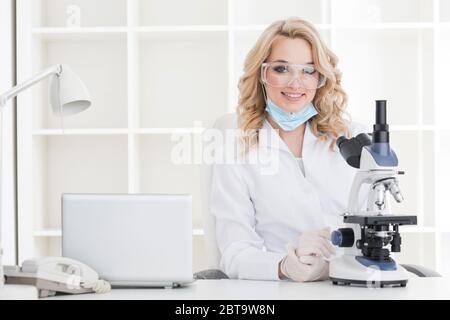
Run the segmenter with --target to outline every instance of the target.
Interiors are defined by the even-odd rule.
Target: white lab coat
[[[216,217],[216,240],[221,255],[220,268],[231,278],[267,280],[278,280],[278,263],[286,254],[285,245],[289,242],[296,243],[296,239],[305,231],[320,229],[327,226],[334,228],[342,224],[341,214],[346,210],[351,185],[357,169],[350,167],[340,154],[336,147],[334,152],[328,149],[331,141],[319,142],[312,132],[308,121],[305,129],[302,155],[305,171],[305,177],[301,171],[297,160],[266,119],[262,129],[270,135],[269,141],[260,141],[258,148],[260,153],[277,147],[279,158],[279,169],[273,174],[263,174],[259,164],[215,164],[213,169],[210,204],[211,213]],[[369,132],[368,128],[353,122],[350,127],[353,136],[363,132]]]

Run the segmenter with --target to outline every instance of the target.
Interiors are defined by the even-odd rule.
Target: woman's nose
[[[295,76],[289,83],[288,85],[290,88],[297,89],[302,87],[302,85],[301,81],[298,76]]]

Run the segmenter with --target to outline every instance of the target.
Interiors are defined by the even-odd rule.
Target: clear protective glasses
[[[263,63],[261,67],[261,78],[263,83],[273,87],[286,87],[291,85],[295,79],[298,79],[299,86],[306,89],[317,89],[321,87],[325,84],[325,76],[318,72],[313,64],[293,64],[285,62],[280,62],[271,62]]]

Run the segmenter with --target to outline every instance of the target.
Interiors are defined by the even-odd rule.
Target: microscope
[[[330,260],[329,271],[330,279],[334,285],[360,285],[369,287],[374,286],[406,286],[408,279],[408,272],[393,259],[393,253],[401,251],[401,237],[399,231],[399,225],[417,225],[417,216],[411,215],[395,215],[391,213],[390,202],[390,195],[399,203],[403,201],[398,178],[405,172],[397,170],[398,158],[389,143],[389,127],[386,121],[386,100],[376,100],[376,121],[370,138],[365,132],[349,139],[342,135],[337,140],[337,145],[342,156],[350,166],[359,169],[355,176],[350,192],[347,212],[343,214],[344,227],[333,231],[331,236],[332,244],[345,249],[343,255]],[[366,201],[361,202],[360,195],[361,188],[369,183],[369,192]]]

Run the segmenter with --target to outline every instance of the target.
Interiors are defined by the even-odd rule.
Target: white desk
[[[21,285],[6,285],[0,288],[0,300],[13,300],[17,299],[22,300],[34,300],[38,299],[38,291],[35,286]]]
[[[187,287],[171,289],[113,289],[109,294],[91,294],[58,296],[45,299],[133,299],[172,300],[195,300],[199,299],[208,300],[253,300],[270,299],[276,300],[303,299],[450,299],[450,278],[421,278],[415,277],[410,279],[406,287],[372,289],[357,287],[335,286],[328,281],[309,283],[267,281],[233,280],[198,280]]]

